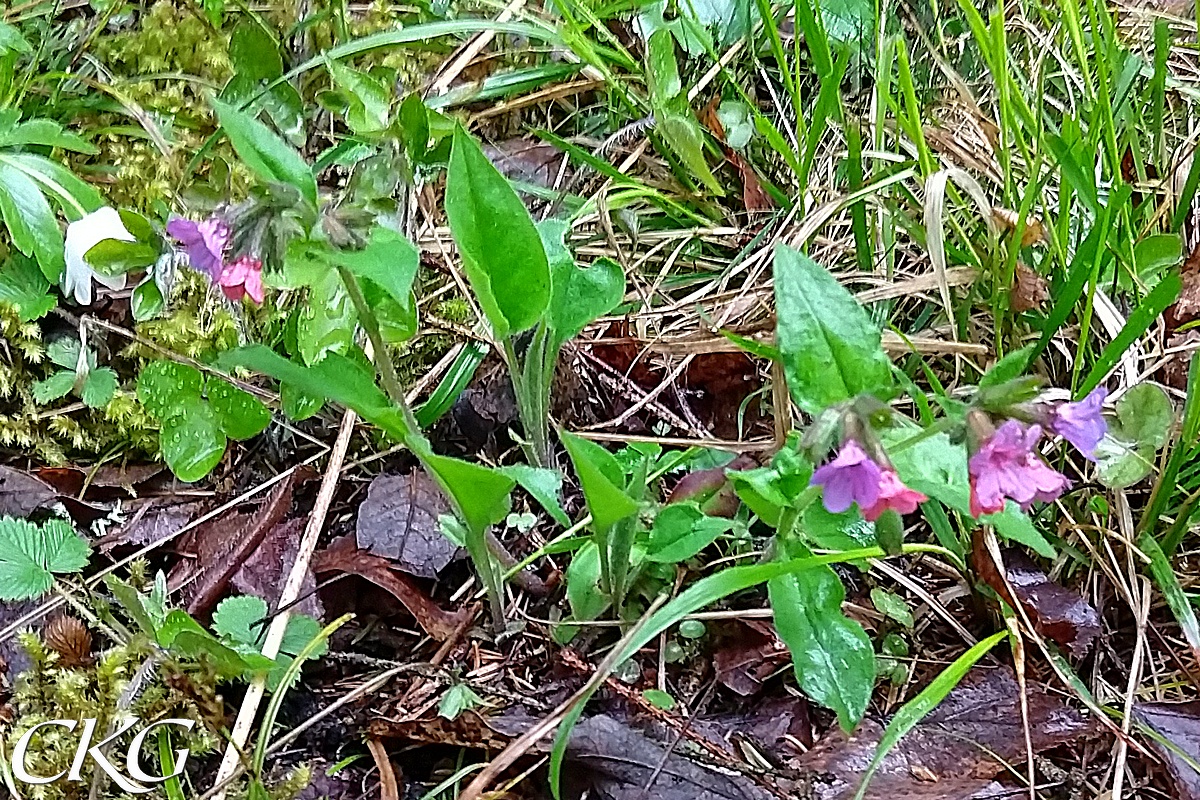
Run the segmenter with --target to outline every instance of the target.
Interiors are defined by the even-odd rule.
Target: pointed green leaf
[[[569,454],[579,479],[595,527],[600,530],[607,530],[621,520],[636,514],[639,509],[638,503],[625,492],[623,473],[616,459],[600,445],[565,431],[560,431],[560,437]]]
[[[778,345],[784,360],[785,375],[793,398],[805,413],[816,415],[829,406],[852,398],[862,393],[883,394],[892,386],[890,363],[881,346],[881,332],[852,295],[825,269],[800,252],[781,244],[776,246],[774,262]]]
[[[446,493],[454,499],[468,526],[475,532],[481,532],[504,519],[510,511],[510,494],[515,485],[515,480],[497,470],[472,462],[445,456],[431,455],[426,457],[425,461]]]
[[[212,104],[225,131],[238,154],[248,166],[264,181],[288,184],[296,188],[313,208],[318,205],[318,193],[315,179],[311,170],[298,153],[265,125],[253,117],[214,98]]]
[[[493,166],[474,139],[459,126],[455,131],[447,178],[445,208],[452,234],[459,247],[465,271],[478,300],[497,336],[501,338],[529,329],[539,321],[550,300],[551,280],[545,251],[537,230],[526,208],[505,177]]]
[[[603,257],[587,268],[579,269],[564,242],[568,224],[558,220],[547,220],[538,226],[549,261],[552,277],[552,293],[549,309],[549,320],[555,344],[560,346],[580,333],[585,326],[616,308],[623,300],[625,289],[625,275],[621,265]]]
[[[53,211],[36,183],[19,170],[7,163],[0,161],[0,215],[8,228],[13,244],[23,253],[36,259],[45,277],[53,283],[58,281],[65,267],[64,244],[63,235]]]

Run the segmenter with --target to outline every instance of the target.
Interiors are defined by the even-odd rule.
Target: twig
[[[344,414],[338,437],[332,450],[313,510],[298,548],[297,555],[279,599],[279,607],[283,610],[275,616],[269,629],[262,652],[267,658],[274,658],[278,653],[290,615],[287,608],[299,595],[340,478],[341,470],[357,418],[353,410],[347,409]],[[248,688],[233,729],[231,740],[219,769],[215,783],[220,784],[238,768],[242,750],[250,734],[260,704],[265,693],[267,674],[260,674]],[[225,794],[223,788],[216,796],[217,800],[223,800]]]

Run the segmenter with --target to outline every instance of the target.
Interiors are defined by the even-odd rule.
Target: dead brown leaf
[[[107,535],[96,544],[102,552],[108,552],[121,545],[150,545],[166,540],[204,512],[205,504],[198,502],[170,503],[161,498],[147,501],[139,506],[128,521]]]
[[[26,517],[38,509],[51,503],[58,497],[58,493],[49,484],[30,474],[10,467],[0,466],[0,515],[19,517]]]
[[[786,646],[776,634],[773,626],[759,620],[744,620],[738,626],[734,635],[713,653],[713,665],[718,681],[737,694],[748,697],[756,694],[762,690],[764,681],[790,659]]]
[[[1001,772],[1006,764],[1024,762],[1025,742],[1020,705],[1020,688],[1011,670],[976,668],[887,754],[864,796],[885,800],[966,800],[991,787],[991,778]],[[883,731],[882,725],[867,719],[850,736],[836,728],[798,761],[802,768],[823,774],[814,794],[818,800],[837,800],[853,797],[866,766],[871,763]],[[1081,738],[1093,729],[1089,721],[1039,684],[1029,684],[1027,693],[1030,736],[1035,753]]]
[[[168,582],[172,590],[180,589],[188,612],[194,616],[206,615],[213,608],[227,589],[232,578],[252,554],[260,547],[270,531],[282,522],[291,507],[293,490],[298,481],[312,476],[311,472],[296,471],[278,485],[255,512],[231,512],[200,526],[189,533],[180,544],[180,550],[191,557],[184,560],[170,573]],[[277,582],[263,599],[273,606],[277,602],[281,584]]]
[[[493,145],[484,145],[483,150],[499,171],[510,179],[546,188],[553,188],[559,183],[559,174],[563,167],[566,157],[564,153],[552,145],[523,138],[514,138],[499,142]],[[563,176],[563,186],[570,181],[571,173],[568,167]]]
[[[981,580],[1013,607],[1019,602],[1039,634],[1066,648],[1077,658],[1085,655],[1100,632],[1100,619],[1097,610],[1075,592],[1055,583],[1025,554],[1015,549],[1002,550],[1007,586],[977,536],[971,554],[972,564]]]
[[[1173,796],[1181,800],[1200,800],[1200,773],[1187,760],[1200,764],[1200,700],[1183,703],[1133,703],[1133,714],[1138,721],[1150,727],[1178,749],[1180,754],[1150,736],[1145,738],[1164,763],[1175,789]]]
[[[389,592],[413,615],[420,627],[437,640],[444,641],[454,635],[470,609],[465,608],[456,613],[447,612],[430,599],[413,580],[395,570],[388,559],[358,548],[352,536],[343,536],[333,541],[327,549],[315,553],[312,569],[316,573],[340,572],[357,575]]]
[[[357,543],[360,548],[393,560],[395,567],[414,576],[433,579],[457,554],[459,548],[447,539],[440,529],[438,517],[451,511],[442,492],[423,471],[417,470],[405,475],[380,475],[371,482],[366,499],[360,504],[356,528]]]
[[[1047,238],[1045,226],[1039,218],[1030,216],[1026,218],[1026,225],[1021,237],[1021,247],[1027,247],[1045,242]],[[1015,231],[1018,226],[1020,219],[1018,212],[1002,207],[992,207],[992,216],[998,227],[1005,232]]]
[[[1049,286],[1046,280],[1036,272],[1018,261],[1016,268],[1013,285],[1010,296],[1010,308],[1017,313],[1023,313],[1029,311],[1040,310],[1049,298]]]
[[[240,593],[257,596],[266,600],[272,609],[276,609],[281,589],[298,554],[300,541],[307,523],[305,518],[293,518],[274,526],[267,532],[259,546],[242,563],[231,579],[231,586]],[[303,577],[298,601],[288,608],[321,620],[324,616],[324,608],[316,593],[317,582],[310,568]]]

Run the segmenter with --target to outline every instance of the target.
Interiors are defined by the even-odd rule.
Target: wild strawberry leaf
[[[87,564],[91,549],[87,541],[78,535],[69,523],[61,520],[50,520],[39,526],[25,520],[3,517],[0,521],[0,600],[12,601],[34,599],[48,591],[53,586],[54,574],[77,572]]]

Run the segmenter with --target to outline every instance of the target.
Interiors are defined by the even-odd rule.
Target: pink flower
[[[1042,434],[1042,428],[1036,424],[1026,428],[1018,421],[1010,419],[1002,424],[970,458],[968,463],[970,479],[970,510],[973,516],[1002,512],[1007,498],[1013,499],[1026,511],[1034,502],[1050,502],[1057,498],[1069,485],[1067,478],[1051,468],[1036,455],[1034,449]]]
[[[1108,394],[1106,387],[1097,387],[1080,402],[1062,403],[1053,407],[1047,419],[1047,426],[1051,432],[1064,438],[1090,460],[1095,460],[1095,449],[1107,432],[1107,424],[1101,414],[1102,406]]]
[[[878,500],[873,505],[863,508],[862,512],[865,519],[872,522],[878,519],[886,510],[891,509],[902,515],[914,512],[920,504],[928,500],[927,496],[904,485],[900,480],[895,471],[889,468],[882,469]]]
[[[924,495],[905,486],[892,468],[879,466],[854,439],[846,441],[835,459],[816,470],[810,484],[823,486],[822,500],[826,509],[832,513],[842,513],[856,503],[867,520],[874,521],[889,508],[902,514],[914,511],[919,503],[928,499]]]
[[[192,269],[205,273],[213,280],[217,280],[225,268],[224,255],[229,245],[231,232],[227,224],[216,216],[198,223],[180,218],[171,219],[167,226],[167,232],[184,246]]]
[[[264,290],[262,280],[262,261],[247,255],[243,255],[224,267],[219,276],[218,282],[226,296],[232,300],[237,301],[248,295],[256,304],[261,304],[264,299]]]

